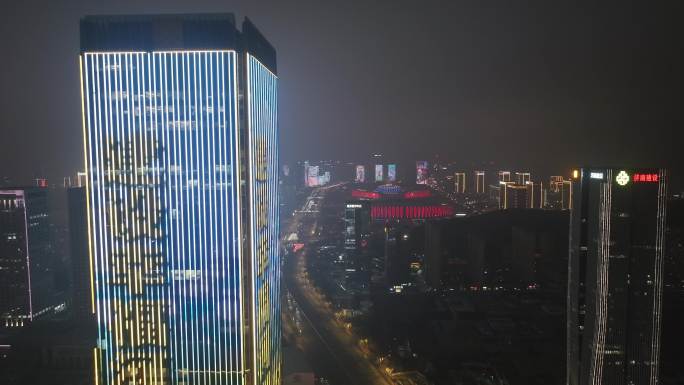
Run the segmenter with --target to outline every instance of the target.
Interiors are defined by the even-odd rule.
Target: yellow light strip
[[[89,275],[90,283],[91,311],[94,315],[96,311],[95,306],[94,274],[93,267],[93,257],[91,228],[92,224],[92,216],[90,210],[90,189],[87,175],[89,171],[88,164],[88,157],[89,141],[87,140],[86,127],[86,99],[84,95],[84,78],[83,57],[79,54],[79,75],[80,83],[81,105],[82,124],[83,144],[83,154],[86,177],[86,195],[85,195],[87,215],[88,247]],[[88,109],[88,115],[90,113]]]

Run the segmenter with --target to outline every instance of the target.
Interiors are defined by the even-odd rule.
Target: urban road
[[[285,303],[283,307],[286,319],[298,318],[300,322],[296,326],[291,322],[285,322],[285,333],[290,341],[300,349],[318,376],[326,379],[330,385],[391,385],[392,381],[379,370],[366,356],[355,337],[334,319],[333,311],[330,305],[310,283],[306,269],[306,259],[310,251],[307,245],[316,240],[316,203],[323,199],[326,189],[321,188],[313,191],[300,211],[295,212],[284,235],[296,232],[300,235],[299,242],[305,244],[304,248],[297,252],[291,252],[286,255],[283,275],[286,291],[290,293],[295,302],[298,313],[296,317]],[[311,222],[311,228],[301,228]]]

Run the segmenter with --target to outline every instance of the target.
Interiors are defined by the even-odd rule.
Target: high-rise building
[[[498,174],[498,181],[501,182],[510,182],[511,180],[511,172],[509,171],[499,171]]]
[[[524,185],[529,181],[531,180],[531,174],[528,172],[516,172],[516,184],[520,185]]]
[[[658,384],[661,306],[663,271],[666,204],[666,170],[612,169],[584,168],[578,174],[571,220],[571,243],[569,259],[567,384],[572,385],[595,384],[611,385],[616,384],[653,385]]]
[[[345,215],[344,219],[345,225],[345,249],[352,251],[356,250],[359,246],[361,239],[367,231],[370,220],[369,205],[362,202],[352,201],[345,204]]]
[[[478,194],[484,194],[485,192],[485,172],[483,171],[475,171],[475,192]]]
[[[53,270],[55,263],[55,255],[50,244],[50,212],[48,206],[47,189],[32,187],[33,188],[0,189],[0,328],[22,327],[36,318],[49,313],[62,303],[55,293]]]
[[[527,193],[528,203],[527,208],[538,208],[540,209],[545,207],[545,191],[542,183],[536,183],[531,181],[527,181],[525,185],[527,189]]]
[[[233,14],[199,14],[195,15],[96,16],[82,18],[80,66],[87,182],[87,206],[94,295],[91,305],[97,317],[99,338],[95,355],[96,383],[185,384],[279,384],[281,375],[280,330],[280,270],[278,228],[278,140],[276,52],[251,22],[245,19],[239,32]]]
[[[456,194],[457,193],[462,194],[466,192],[466,174],[463,172],[459,172],[455,173],[454,182],[454,186]]]
[[[515,184],[512,182],[500,182],[499,199],[499,207],[503,209],[528,208],[528,193],[527,186],[522,186]]]
[[[568,210],[572,209],[573,201],[573,185],[572,180],[566,180],[559,176],[552,176],[549,185],[549,189],[545,191],[544,207],[551,209]]]

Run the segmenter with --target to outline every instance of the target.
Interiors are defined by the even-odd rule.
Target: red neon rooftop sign
[[[375,206],[371,208],[371,217],[374,219],[419,219],[436,218],[451,217],[454,213],[453,207],[444,205],[411,206],[410,206],[393,205],[389,206]]]
[[[638,183],[647,182],[645,183],[652,182],[650,183],[657,182],[658,182],[660,176],[656,173],[636,173],[632,175],[633,182]]]

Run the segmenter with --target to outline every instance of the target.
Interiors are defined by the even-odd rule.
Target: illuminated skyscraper
[[[485,192],[485,172],[483,171],[475,171],[475,187],[476,193],[480,194],[484,194]]]
[[[498,172],[499,182],[510,182],[511,180],[511,172],[509,171],[500,171]]]
[[[576,181],[575,202],[571,217],[571,245],[569,259],[567,384],[572,385],[596,384],[613,385],[658,385],[660,333],[666,205],[666,170],[586,169],[581,170]]]
[[[456,194],[457,193],[465,193],[466,189],[466,174],[462,172],[457,172],[459,173],[455,173],[454,184]]]
[[[280,282],[278,224],[278,151],[277,86],[275,51],[248,19],[238,32],[233,14],[207,15],[94,16],[82,19],[80,64],[87,187],[89,246],[93,290],[92,306],[97,318],[99,338],[95,352],[96,384],[280,384]]]

